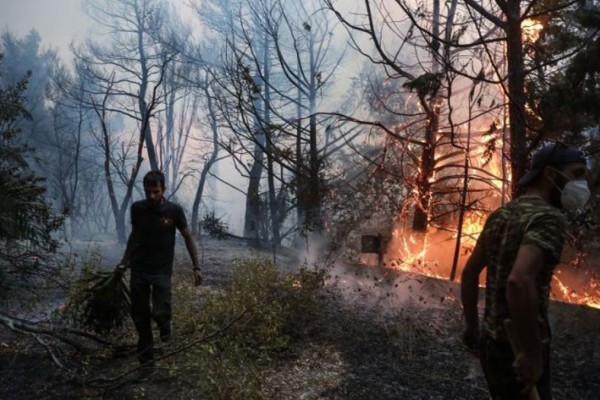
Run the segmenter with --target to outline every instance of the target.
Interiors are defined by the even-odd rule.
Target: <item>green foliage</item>
[[[435,97],[441,85],[442,74],[438,73],[430,73],[428,72],[421,75],[410,81],[407,81],[403,86],[408,89],[417,93],[420,98],[424,98],[428,97],[431,98]]]
[[[100,272],[95,270],[99,262],[98,256],[92,256],[88,262],[83,266],[81,278],[72,285],[64,308],[61,313],[61,317],[78,327],[89,329],[98,334],[105,335],[123,326],[129,318],[130,312],[130,295],[122,274],[104,271]]]
[[[600,7],[590,2],[583,4],[573,3],[572,7],[558,8],[562,11],[548,14],[540,40],[536,47],[536,60],[540,63],[549,63],[558,64],[553,60],[562,59],[557,68],[549,69],[542,83],[533,82],[528,88],[529,103],[534,109],[539,102],[538,112],[543,120],[543,129],[546,136],[558,137],[566,132],[577,134],[591,126],[597,125],[600,121],[600,38]]]
[[[46,190],[43,179],[35,176],[31,171],[25,157],[30,149],[16,141],[20,132],[17,122],[21,119],[31,117],[23,105],[24,99],[23,93],[27,86],[28,72],[23,79],[11,86],[0,87],[0,245],[0,284],[2,297],[7,297],[11,288],[32,286],[38,278],[52,276],[52,268],[47,268],[46,261],[48,257],[56,248],[56,243],[52,237],[52,232],[59,228],[62,223],[62,218],[54,215],[45,197]],[[3,58],[0,54],[0,63]]]
[[[224,239],[228,238],[228,225],[215,215],[214,210],[206,214],[200,223],[200,228],[207,233],[212,237],[219,239]]]
[[[325,300],[322,290],[326,271],[316,271],[303,268],[295,273],[281,274],[271,261],[262,259],[248,259],[234,261],[232,281],[220,291],[212,293],[202,301],[200,313],[190,302],[182,299],[194,294],[189,288],[189,282],[174,284],[174,296],[184,298],[174,301],[175,321],[179,321],[178,332],[195,332],[197,338],[220,329],[235,321],[230,327],[208,343],[193,347],[178,359],[173,359],[173,368],[189,368],[193,375],[197,374],[198,380],[188,383],[197,387],[202,398],[221,399],[254,399],[265,398],[261,388],[261,371],[274,365],[276,358],[320,329],[323,305]],[[189,376],[190,371],[186,371],[182,376]]]

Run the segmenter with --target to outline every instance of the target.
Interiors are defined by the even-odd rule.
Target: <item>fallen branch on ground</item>
[[[98,344],[108,347],[114,347],[113,343],[109,341],[88,332],[72,329],[49,326],[45,326],[39,323],[29,321],[0,312],[0,324],[12,331],[21,334],[33,337],[44,349],[49,355],[53,363],[62,370],[68,371],[64,363],[59,358],[52,344],[45,339],[47,337],[55,339],[70,346],[80,352],[85,349],[85,344],[77,341],[76,338],[81,338],[93,341]]]

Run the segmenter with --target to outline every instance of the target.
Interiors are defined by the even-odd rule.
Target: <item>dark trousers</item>
[[[509,343],[497,341],[489,337],[483,336],[480,341],[479,355],[487,383],[491,398],[495,400],[508,400],[529,399],[529,395],[523,396],[521,393],[525,386],[518,381],[512,365],[515,358],[511,347]],[[536,385],[541,400],[552,400],[551,389],[549,344],[545,344],[543,349],[544,363],[544,371],[542,376]]]
[[[140,363],[143,364],[150,362],[154,359],[154,345],[152,327],[152,319],[156,322],[161,331],[168,331],[170,334],[170,327],[172,314],[171,305],[171,276],[166,274],[149,274],[132,271],[130,280],[131,302],[131,316],[138,334],[138,341],[137,350]]]

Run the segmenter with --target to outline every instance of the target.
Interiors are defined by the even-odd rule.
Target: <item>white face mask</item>
[[[562,190],[561,195],[561,202],[564,209],[569,210],[574,210],[582,208],[587,202],[590,196],[590,191],[586,180],[572,180],[567,182]]]

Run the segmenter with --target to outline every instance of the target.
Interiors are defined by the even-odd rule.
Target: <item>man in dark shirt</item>
[[[534,156],[531,169],[519,182],[524,194],[496,210],[489,217],[462,274],[461,294],[466,326],[462,340],[480,359],[491,396],[495,400],[528,399],[534,387],[542,399],[551,399],[549,352],[550,329],[548,321],[548,306],[551,280],[554,270],[560,259],[565,237],[565,218],[561,210],[582,208],[589,196],[586,179],[586,160],[577,149],[557,143],[545,146]],[[479,275],[486,266],[485,312],[480,333],[477,309]],[[515,356],[509,338],[520,344],[520,351]],[[510,333],[506,331],[506,319],[511,319],[514,328]]]
[[[190,231],[182,207],[164,199],[165,183],[163,172],[151,171],[144,176],[143,183],[146,199],[133,203],[131,207],[131,218],[132,228],[123,257],[116,270],[119,273],[123,273],[127,268],[131,269],[130,285],[131,295],[131,315],[138,334],[138,358],[142,365],[151,366],[154,359],[154,345],[152,327],[152,318],[159,327],[161,341],[167,341],[171,335],[171,278],[173,265],[176,228],[185,239],[185,244],[192,261],[194,277],[194,283],[197,287],[203,282],[198,260],[196,246]]]

